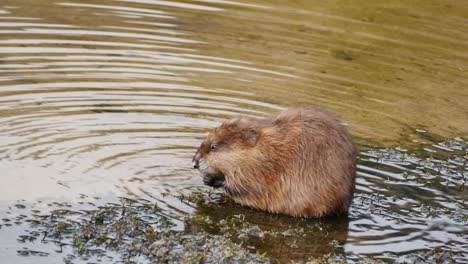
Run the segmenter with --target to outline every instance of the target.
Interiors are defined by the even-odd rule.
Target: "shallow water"
[[[245,249],[266,254],[272,261],[303,260],[330,254],[353,260],[368,257],[399,261],[425,259],[427,251],[464,263],[468,257],[466,187],[468,121],[468,4],[464,1],[321,1],[184,1],[134,0],[98,1],[3,0],[0,5],[0,202],[2,206],[0,228],[0,257],[7,262],[30,262],[33,254],[21,254],[22,247],[47,253],[47,257],[34,257],[46,263],[79,253],[70,244],[58,253],[54,243],[16,241],[18,237],[36,229],[29,225],[37,210],[45,214],[64,206],[75,211],[90,210],[119,201],[119,197],[157,205],[161,213],[175,225],[171,229],[185,233],[207,232],[216,236],[240,228],[282,234],[291,229],[306,234],[280,237],[267,233],[261,238],[233,233],[235,243],[242,241]],[[227,118],[237,115],[267,116],[290,106],[321,107],[335,113],[347,123],[361,150],[356,194],[349,219],[299,220],[265,214],[239,207],[216,195],[210,202],[188,201],[183,198],[201,192],[210,197],[198,174],[191,169],[191,157],[206,132]],[[223,221],[231,221],[240,215],[246,226],[231,222],[223,229]]]

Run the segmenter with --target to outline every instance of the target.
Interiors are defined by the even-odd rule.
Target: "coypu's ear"
[[[245,142],[247,142],[249,145],[254,146],[256,143],[258,138],[258,134],[256,130],[253,128],[248,128],[242,131],[242,132]]]

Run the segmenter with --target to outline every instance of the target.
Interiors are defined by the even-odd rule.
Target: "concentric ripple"
[[[0,170],[2,177],[0,188],[0,204],[10,204],[15,201],[74,200],[81,195],[96,197],[123,197],[155,203],[182,229],[186,218],[202,210],[196,205],[173,198],[206,189],[191,167],[191,157],[206,132],[227,118],[238,115],[266,116],[290,106],[321,107],[335,113],[346,122],[363,151],[359,169],[357,192],[348,228],[327,231],[338,233],[323,242],[348,240],[343,249],[353,256],[374,256],[391,259],[429,248],[439,248],[452,251],[459,261],[468,255],[466,231],[466,189],[459,189],[465,182],[467,169],[462,137],[468,136],[468,88],[468,5],[462,2],[442,1],[432,4],[420,0],[414,6],[402,1],[323,1],[319,3],[304,1],[239,1],[209,0],[171,1],[149,0],[89,0],[83,1],[33,0],[3,0],[0,4]],[[369,147],[402,145],[412,149],[423,149],[432,155],[443,153],[444,157],[405,156],[405,152],[367,151]],[[316,256],[322,252],[304,241],[308,252],[292,252],[298,256]],[[439,138],[457,138],[460,146],[436,144]],[[260,223],[269,227],[268,219]]]

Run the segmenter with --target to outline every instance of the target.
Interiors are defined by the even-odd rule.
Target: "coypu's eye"
[[[218,145],[219,144],[211,144],[210,146],[210,150],[214,150],[217,149]]]

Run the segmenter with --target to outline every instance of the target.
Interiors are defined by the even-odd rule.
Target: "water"
[[[33,258],[43,261],[60,260],[68,254],[79,255],[75,247],[68,245],[59,253],[54,243],[16,241],[18,237],[35,230],[28,221],[37,217],[33,210],[45,213],[64,207],[80,213],[118,202],[121,197],[159,206],[161,214],[175,225],[170,228],[185,233],[207,232],[216,235],[230,232],[235,242],[243,241],[246,251],[265,253],[273,261],[304,260],[331,254],[352,260],[368,257],[397,261],[445,258],[463,262],[468,258],[466,166],[468,126],[468,4],[463,1],[329,1],[317,3],[308,1],[166,1],[136,0],[98,1],[3,0],[0,4],[0,202],[2,206],[0,228],[0,254],[2,262],[29,263]],[[361,151],[355,200],[348,219],[299,220],[265,214],[239,207],[225,200],[217,193],[208,195],[198,174],[190,168],[192,155],[208,130],[234,115],[269,116],[289,106],[321,107],[335,113],[347,123]],[[240,228],[248,233],[257,228],[266,233],[262,238],[232,231]],[[21,254],[23,247],[48,254],[44,257]],[[184,200],[197,192],[204,192],[203,201]],[[243,223],[231,223],[235,216],[242,217]],[[273,236],[291,230],[293,235]],[[111,255],[117,259],[122,252]]]

